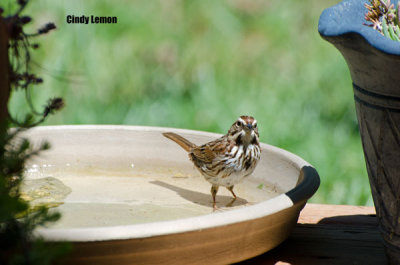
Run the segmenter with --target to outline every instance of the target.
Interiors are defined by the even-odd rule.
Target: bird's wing
[[[193,149],[192,152],[193,159],[197,160],[202,163],[209,164],[213,161],[216,155],[209,147],[205,145],[198,148]]]
[[[202,163],[209,164],[220,157],[223,156],[226,151],[226,145],[227,143],[225,139],[218,139],[198,147],[192,149],[191,153],[192,159],[196,164],[196,162]]]

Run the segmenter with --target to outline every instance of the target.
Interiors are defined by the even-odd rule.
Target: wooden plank
[[[386,260],[383,247],[381,236],[378,230],[374,207],[334,205],[307,204],[301,213],[299,220],[290,237],[282,244],[275,249],[262,255],[239,264],[325,264],[331,265],[348,264],[386,264]]]
[[[339,205],[307,204],[300,214],[299,218],[298,223],[304,224],[329,223],[336,224],[363,225],[376,226],[377,222],[375,208],[366,206]]]

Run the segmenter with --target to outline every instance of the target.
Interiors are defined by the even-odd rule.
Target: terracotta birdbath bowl
[[[262,152],[260,161],[253,174],[235,186],[235,192],[238,197],[234,202],[229,191],[221,187],[216,198],[218,210],[213,212],[210,185],[197,171],[189,160],[186,151],[162,135],[165,131],[173,131],[199,145],[221,136],[213,133],[167,128],[126,126],[54,126],[34,128],[24,135],[37,145],[47,139],[53,147],[31,161],[26,170],[27,179],[22,189],[23,195],[33,205],[46,204],[62,214],[62,218],[50,227],[39,229],[35,233],[48,241],[72,241],[74,246],[66,264],[210,264],[223,264],[241,261],[263,253],[275,247],[287,238],[298,218],[300,211],[319,186],[319,178],[315,169],[302,159],[295,155],[271,145],[261,144]]]

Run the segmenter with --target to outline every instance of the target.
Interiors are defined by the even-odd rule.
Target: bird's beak
[[[254,127],[250,124],[246,124],[248,125],[246,127],[250,130],[254,129],[252,128]]]

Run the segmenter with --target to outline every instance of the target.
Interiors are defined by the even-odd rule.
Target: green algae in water
[[[33,212],[39,208],[43,206],[49,208],[53,208],[63,204],[64,200],[68,194],[72,191],[70,187],[66,186],[63,182],[56,178],[52,177],[43,177],[45,178],[33,179],[27,179],[22,183],[21,188],[21,198],[29,202],[29,206],[28,213]]]

